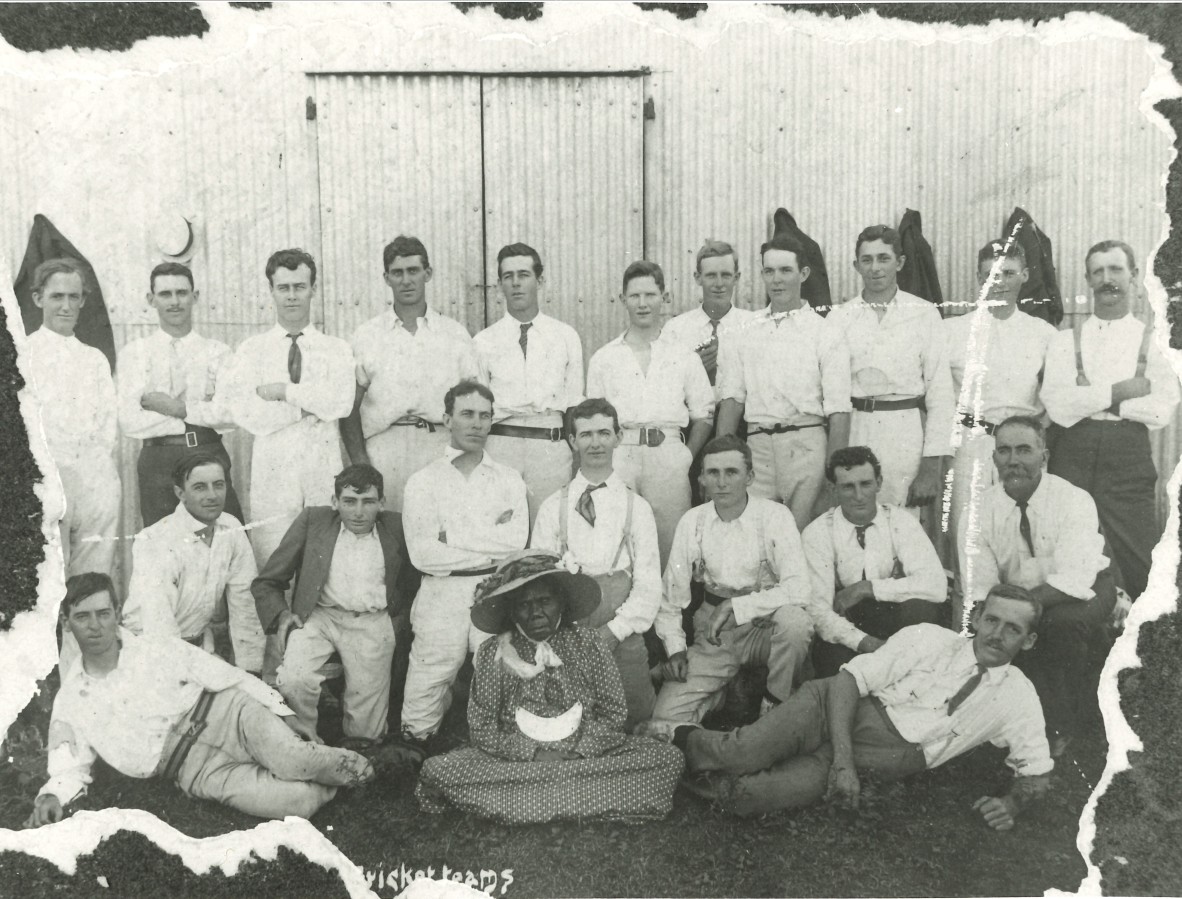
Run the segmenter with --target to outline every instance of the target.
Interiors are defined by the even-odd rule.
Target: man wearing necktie
[[[685,752],[691,790],[742,816],[808,805],[824,797],[857,809],[860,791],[859,773],[870,772],[881,778],[900,778],[936,767],[986,742],[1008,750],[1006,763],[1015,776],[1005,796],[981,796],[972,805],[993,830],[1010,830],[1023,807],[1047,791],[1052,767],[1038,695],[1026,676],[1011,663],[1018,654],[1035,646],[1042,609],[1040,599],[1020,587],[998,584],[974,612],[975,634],[970,637],[927,623],[901,629],[878,650],[851,659],[835,677],[807,682],[793,697],[754,723],[725,733],[655,719],[637,732],[670,740]]]
[[[832,676],[857,653],[874,651],[889,637],[906,626],[923,623],[942,624],[947,614],[947,579],[935,549],[921,524],[902,508],[878,502],[882,479],[879,461],[870,448],[853,446],[839,449],[829,459],[825,472],[839,505],[825,513],[806,528],[802,536],[815,601],[842,616],[825,620],[836,627],[819,626],[821,640],[814,646],[813,659],[817,677]]]
[[[249,587],[257,573],[252,549],[240,522],[224,510],[228,483],[220,458],[207,451],[182,457],[173,470],[174,492],[179,504],[174,511],[138,534],[133,544],[133,570],[123,614],[127,629],[152,636],[176,636],[213,653],[215,626],[227,620],[234,664],[257,675],[263,665],[264,637]]]
[[[1007,419],[994,431],[994,460],[1000,482],[982,493],[962,525],[966,564],[963,573],[966,603],[980,602],[995,583],[1014,584],[1030,590],[1046,608],[1036,650],[1020,661],[1038,689],[1052,736],[1052,755],[1062,755],[1077,730],[1081,701],[1087,689],[1087,665],[1091,640],[1110,617],[1117,598],[1098,523],[1096,504],[1087,492],[1044,470],[1048,454],[1041,422],[1034,417],[1016,416]]]
[[[572,410],[570,443],[579,461],[579,469],[570,484],[549,496],[538,511],[530,547],[548,550],[569,558],[598,582],[603,597],[597,609],[582,623],[596,629],[603,647],[611,653],[620,672],[628,708],[626,730],[651,716],[655,699],[643,634],[652,626],[661,597],[660,565],[656,525],[652,508],[642,496],[635,494],[613,468],[613,456],[622,436],[616,409],[602,397],[585,400]]]

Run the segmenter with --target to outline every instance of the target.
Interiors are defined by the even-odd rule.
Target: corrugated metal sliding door
[[[543,311],[574,326],[581,335],[586,358],[626,326],[626,316],[619,303],[620,279],[626,266],[643,254],[643,78],[623,75],[574,77],[483,77],[487,318],[490,324],[504,315],[504,301],[497,287],[496,254],[502,246],[520,240],[539,250],[545,267],[545,286],[541,296]]]
[[[347,338],[360,323],[382,312],[390,304],[390,293],[382,278],[382,248],[399,233],[420,237],[428,251],[433,272],[427,298],[432,307],[465,323],[472,332],[484,327],[484,299],[479,277],[483,267],[481,189],[480,76],[440,75],[414,76],[364,75],[313,76],[321,217],[322,295],[324,324],[328,333]]]

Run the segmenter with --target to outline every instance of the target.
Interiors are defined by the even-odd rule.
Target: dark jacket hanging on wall
[[[801,287],[801,296],[817,311],[822,315],[827,315],[832,303],[828,275],[822,252],[818,243],[800,229],[792,215],[785,208],[778,208],[774,214],[774,236],[785,234],[799,241],[805,250],[806,259],[801,262],[810,267],[810,275]]]
[[[1022,208],[1016,206],[1006,223],[1001,237],[1004,242],[1012,232],[1024,250],[1029,276],[1019,294],[1018,308],[1029,314],[1047,321],[1057,327],[1061,321],[1064,313],[1062,297],[1053,260],[1051,241]]]
[[[920,297],[940,306],[943,315],[942,303],[943,299],[937,270],[931,247],[922,234],[921,216],[918,211],[907,209],[898,226],[905,263],[898,275],[898,287],[902,290]]]
[[[115,368],[115,350],[112,330],[101,288],[92,265],[56,228],[44,215],[37,214],[34,218],[25,255],[13,287],[21,312],[26,334],[39,328],[43,320],[42,310],[33,303],[32,295],[34,271],[42,261],[64,257],[70,257],[80,262],[85,273],[84,280],[87,291],[85,302],[80,312],[74,335],[82,342],[103,352],[114,372]]]

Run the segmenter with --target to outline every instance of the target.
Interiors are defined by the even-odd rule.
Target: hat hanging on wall
[[[160,215],[153,221],[150,234],[154,247],[165,259],[180,261],[187,260],[193,253],[195,242],[195,233],[191,219],[177,212],[167,212]]]

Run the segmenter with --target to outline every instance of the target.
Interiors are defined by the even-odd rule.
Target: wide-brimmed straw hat
[[[576,565],[552,552],[536,550],[525,550],[511,556],[499,565],[495,573],[481,581],[476,590],[474,603],[471,609],[471,621],[479,629],[489,633],[500,633],[509,628],[508,615],[510,610],[509,595],[519,587],[543,577],[551,578],[562,585],[565,602],[564,618],[569,621],[583,618],[595,611],[601,600],[600,586],[593,578],[580,572]]]

